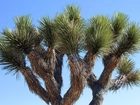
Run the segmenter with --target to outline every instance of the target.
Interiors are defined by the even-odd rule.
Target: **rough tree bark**
[[[120,59],[120,58],[115,57],[113,54],[109,54],[109,55],[105,57],[104,62],[104,69],[101,75],[100,76],[100,77],[96,82],[92,81],[94,82],[94,86],[91,86],[91,87],[93,98],[89,105],[102,105],[103,99],[103,97],[107,90],[109,89],[110,81],[112,74],[113,71],[117,66]]]
[[[110,81],[109,90],[113,90],[114,91],[118,89],[123,85],[124,85],[124,84],[126,80],[127,75],[121,75],[117,77],[117,78]]]
[[[37,78],[33,73],[29,67],[25,67],[24,69],[20,69],[20,71],[24,77],[30,90],[34,93],[36,94],[41,98],[48,104],[49,102],[49,98],[48,94],[45,93],[47,93],[45,89],[40,85],[40,83]]]
[[[84,88],[86,83],[85,72],[85,67],[84,67],[85,65],[83,61],[79,56],[80,55],[74,54],[70,54],[72,55],[68,55],[69,65],[70,65],[71,79],[71,85],[69,89],[64,96],[64,98],[62,100],[60,105],[72,105],[80,96]]]
[[[63,59],[64,53],[63,55],[60,51],[56,50],[55,49],[56,55],[56,69],[54,73],[54,76],[59,86],[58,85],[59,91],[59,95],[61,92],[61,88],[63,84],[62,73]]]
[[[44,81],[47,92],[46,95],[47,93],[49,97],[49,101],[50,101],[52,105],[59,105],[59,104],[61,97],[59,93],[58,84],[54,77],[55,67],[56,60],[54,59],[56,59],[54,53],[55,53],[53,49],[49,49],[47,52],[48,57],[47,59],[44,59],[40,56],[39,55],[36,51],[31,51],[28,55],[28,57],[31,63],[32,68],[36,74],[40,76]],[[48,58],[50,57],[51,59]]]
[[[89,105],[102,105],[103,101],[103,97],[106,91],[104,87],[100,84],[97,82],[95,82],[93,89],[92,87],[92,92],[93,98]]]

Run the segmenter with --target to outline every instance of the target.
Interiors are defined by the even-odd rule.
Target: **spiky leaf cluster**
[[[82,44],[83,46],[83,41],[84,37],[83,34],[83,30],[84,24],[82,19],[80,15],[80,11],[79,8],[70,6],[68,6],[63,14],[58,14],[55,19],[55,24],[57,29],[56,32],[58,36],[59,41],[58,44],[59,47],[64,53],[69,54],[78,53],[81,49]]]
[[[12,47],[6,46],[7,45],[3,42],[1,42],[0,45],[0,65],[4,65],[3,69],[5,69],[9,71],[7,72],[12,72],[13,70],[14,74],[17,72],[18,72],[18,70],[25,67],[25,55],[16,49],[10,48]]]
[[[40,42],[36,41],[36,38],[37,40],[39,36],[38,35],[38,34],[33,26],[31,22],[31,20],[30,16],[22,16],[20,17],[16,17],[14,21],[15,21],[16,28],[15,30],[7,29],[3,30],[2,34],[3,34],[4,39],[9,45],[10,46],[14,48],[16,48],[24,52],[25,53],[29,53],[33,46],[34,46]]]
[[[66,15],[67,15],[69,21],[81,22],[79,21],[81,21],[81,17],[80,14],[81,16],[80,9],[81,8],[71,5],[69,5],[65,8],[64,13]]]
[[[127,87],[138,86],[140,83],[140,71],[134,68],[134,62],[132,60],[125,58],[123,58],[118,67],[118,72],[119,76],[123,76],[122,80],[120,81],[123,82],[122,85],[122,87]]]
[[[126,27],[127,27],[128,23],[128,18],[129,20],[128,16],[122,13],[114,13],[113,17],[111,19],[111,28],[113,35],[114,39],[117,40],[117,38],[121,35],[122,35],[123,32]]]
[[[140,39],[140,27],[135,23],[131,23],[127,29],[126,29],[125,33],[121,36],[119,42],[118,40],[117,47],[115,49],[115,55],[119,57],[119,56],[133,53],[139,49]]]
[[[87,27],[86,32],[85,45],[86,43],[85,48],[86,50],[90,51],[94,54],[105,54],[109,52],[110,50],[110,46],[111,46],[113,41],[111,32],[110,27],[110,23],[109,19],[105,16],[103,16],[97,15],[99,16],[95,16],[90,19],[89,24]]]
[[[126,79],[125,85],[128,87],[136,86],[140,86],[140,71],[138,70],[135,71],[131,73],[129,73],[131,74],[127,76],[127,81]]]
[[[134,70],[134,62],[132,60],[125,58],[123,58],[120,63],[118,67],[118,73],[121,75],[126,75],[130,73],[130,72]]]
[[[43,36],[44,42],[46,46],[54,48],[53,47],[55,46],[56,40],[55,29],[53,21],[48,17],[44,17],[42,18],[41,18],[40,22],[39,20],[40,25],[39,29],[42,36]]]

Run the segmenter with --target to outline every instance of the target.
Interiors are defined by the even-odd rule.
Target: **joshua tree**
[[[14,73],[21,72],[26,81],[30,91],[36,94],[48,104],[51,103],[51,105],[72,105],[80,96],[85,86],[88,85],[91,90],[93,94],[93,98],[89,105],[102,105],[103,98],[104,94],[108,91],[115,91],[123,87],[134,86],[138,86],[140,82],[140,71],[134,68],[134,62],[131,61],[128,56],[139,50],[140,36],[140,28],[137,24],[133,22],[129,22],[128,16],[122,13],[116,13],[110,18],[106,17],[108,16],[100,15],[94,16],[87,21],[86,21],[81,17],[79,8],[75,6],[67,6],[63,13],[57,14],[55,18],[51,19],[48,17],[44,17],[39,20],[40,25],[36,27],[32,25],[31,16],[24,16],[16,17],[14,21],[15,23],[15,29],[12,30],[9,28],[4,29],[0,41],[0,64],[9,72],[13,71]],[[62,74],[63,57],[65,54],[67,56],[70,73],[70,80],[71,82],[70,87],[66,93],[61,97],[61,88],[63,83]],[[97,57],[99,57],[102,59],[104,67],[103,71],[98,79],[96,78],[93,69]],[[118,70],[118,77],[111,80],[112,73],[114,70]],[[45,86],[44,89],[40,83],[39,78],[41,78],[44,82]],[[82,58],[80,55],[81,51],[85,53]],[[26,63],[30,63],[31,66],[27,66]]]

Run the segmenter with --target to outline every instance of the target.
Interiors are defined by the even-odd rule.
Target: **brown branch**
[[[110,53],[109,55],[105,56],[104,57],[103,61],[104,65],[104,69],[99,79],[100,80],[95,80],[95,82],[92,82],[95,84],[92,84],[91,80],[89,83],[91,84],[88,86],[91,86],[91,89],[93,94],[93,98],[89,105],[96,105],[94,104],[99,105],[101,104],[103,100],[103,96],[105,93],[107,91],[111,76],[113,71],[117,66],[118,63],[120,59],[115,57],[114,55]]]
[[[91,53],[93,52],[88,51],[85,56],[84,59],[84,61],[86,65],[87,81],[88,85],[91,89],[94,85],[95,81],[97,81],[95,74],[92,72],[92,70],[94,66],[96,58],[96,54]]]
[[[104,65],[105,66],[103,71],[98,81],[102,86],[107,87],[107,86],[109,83],[110,79],[112,75],[112,73],[117,66],[119,61],[120,61],[120,58],[116,58],[115,56],[108,56],[106,60],[107,61],[103,61],[105,62]],[[109,57],[110,57],[110,58],[109,59]]]
[[[41,56],[41,58],[45,59],[45,56],[43,56],[47,53],[46,52],[44,48],[40,43],[39,45],[35,46],[34,50]]]
[[[88,86],[92,89],[91,90],[93,89],[95,84],[97,80],[96,75],[95,77],[94,73],[91,73],[87,80],[87,82]]]
[[[40,56],[37,52],[33,51],[32,51],[26,56],[28,56],[32,69],[36,74],[44,80],[45,79],[45,75],[47,72],[47,70],[44,70],[47,66],[45,62]]]
[[[88,51],[85,56],[84,58],[84,62],[85,62],[87,66],[87,71],[89,75],[92,71],[92,69],[94,66],[96,58],[97,57],[95,53],[94,55],[92,52]]]
[[[36,94],[41,98],[48,104],[49,102],[49,97],[45,89],[41,86],[39,81],[35,75],[34,75],[30,69],[31,68],[26,67],[25,69],[20,69],[20,70],[26,81],[29,89],[30,89],[30,91]]]
[[[123,86],[125,82],[127,76],[125,75],[121,75],[119,76],[115,79],[111,80],[109,84],[110,84],[109,89],[109,90],[113,90],[113,91],[117,90]]]
[[[105,95],[105,89],[101,86],[103,85],[101,85],[97,82],[95,82],[94,87],[93,89],[92,87],[92,93],[93,97],[89,105],[102,105],[103,99],[104,93]]]
[[[79,56],[75,54],[71,55],[68,56],[68,57],[70,69],[71,75],[71,85],[69,89],[64,96],[64,98],[62,100],[60,105],[72,105],[80,96],[84,88],[86,83],[85,72],[84,67],[85,69],[85,62],[84,64],[83,60],[81,60]]]
[[[28,57],[30,61],[32,68],[37,75],[38,75],[44,80],[45,84],[50,100],[51,104],[54,105],[56,104],[54,103],[59,103],[55,101],[60,101],[61,97],[59,93],[58,84],[54,77],[55,66],[56,60],[55,53],[54,49],[48,49],[47,53],[47,57],[45,61],[35,50],[31,51],[28,55]]]
[[[54,73],[54,76],[59,86],[58,87],[60,93],[61,93],[61,89],[63,82],[62,76],[62,72],[63,58],[64,54],[63,54],[57,50],[55,51],[56,53],[56,69]]]

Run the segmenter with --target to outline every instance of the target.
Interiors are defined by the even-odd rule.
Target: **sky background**
[[[0,32],[5,28],[7,27],[14,28],[13,18],[16,16],[26,15],[30,14],[32,16],[34,25],[38,26],[38,21],[41,17],[49,15],[52,19],[56,14],[56,13],[61,12],[63,11],[64,7],[70,4],[78,5],[81,8],[82,16],[86,20],[95,15],[103,14],[105,15],[112,16],[114,12],[122,12],[126,14],[130,17],[130,21],[134,21],[140,23],[140,1],[138,0],[0,0]],[[17,81],[16,77],[10,74],[9,75],[5,75],[6,71],[0,70],[0,105],[46,105],[39,97],[33,94],[29,91],[25,81],[24,80],[24,79],[21,74],[20,77]],[[103,105],[140,105],[140,87],[133,87],[132,89],[130,88],[121,89],[117,92],[115,93],[109,92],[105,95]],[[86,86],[83,93],[80,98],[75,104],[76,105],[88,105],[91,100],[92,96],[90,89],[89,90]],[[69,71],[67,66],[67,62],[65,60],[63,68],[64,83],[62,89],[62,94],[64,94],[68,88],[69,86]],[[97,61],[95,68],[94,66],[95,75],[96,73],[98,78],[99,76],[102,71],[102,64],[99,58]],[[132,56],[133,59],[136,63],[136,68],[140,68],[139,64],[140,58],[140,53],[137,53]]]

